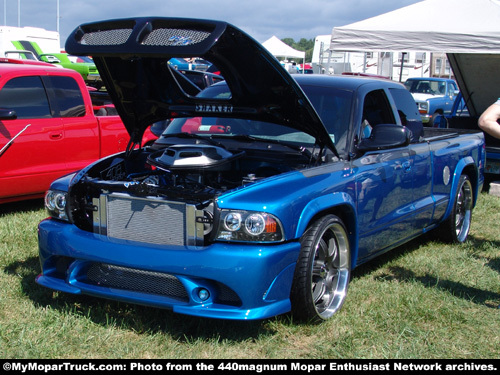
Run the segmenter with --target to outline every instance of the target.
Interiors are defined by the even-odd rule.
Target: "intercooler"
[[[111,194],[103,194],[93,200],[94,205],[98,209],[93,213],[94,233],[106,235],[110,238],[121,239],[153,244],[187,246],[202,246],[204,237],[203,210],[199,210],[193,205],[180,202],[173,202],[155,198],[146,198],[134,197],[127,194],[115,193]]]

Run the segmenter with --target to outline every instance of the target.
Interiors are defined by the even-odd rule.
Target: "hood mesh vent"
[[[116,29],[114,30],[107,30],[85,33],[82,38],[80,43],[84,45],[105,46],[118,45],[125,44],[132,32],[132,29]]]
[[[151,46],[187,46],[196,44],[200,43],[210,36],[211,33],[197,30],[177,29],[165,28],[161,28],[152,31],[146,38],[143,44]]]

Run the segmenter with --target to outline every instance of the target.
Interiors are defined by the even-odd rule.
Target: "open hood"
[[[447,55],[454,73],[457,82],[468,108],[470,116],[479,117],[486,108],[495,102],[500,96],[500,76],[498,73],[498,67],[500,63],[500,53],[483,54],[467,53],[448,53]]]
[[[110,20],[80,25],[69,37],[65,47],[67,52],[75,55],[92,56],[101,76],[133,142],[140,142],[145,129],[154,122],[171,118],[204,116],[235,117],[282,124],[307,133],[316,138],[319,145],[331,148],[335,153],[335,148],[325,127],[307,97],[290,75],[267,49],[243,32],[230,24],[220,21],[149,17],[145,18]],[[193,58],[202,58],[215,65],[220,71],[232,93],[231,98],[217,100],[197,98],[185,86],[182,78],[168,62],[172,57]]]

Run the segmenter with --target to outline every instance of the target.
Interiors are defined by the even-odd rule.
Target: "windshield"
[[[421,93],[435,95],[444,95],[446,91],[446,83],[442,81],[422,80],[407,80],[405,83],[405,87],[412,93]]]
[[[248,136],[255,138],[288,143],[311,147],[316,143],[314,137],[304,132],[279,124],[234,118],[218,117],[194,117],[174,119],[163,133],[164,136],[185,133],[200,135],[225,137]],[[344,149],[349,124],[352,101],[352,91],[340,90],[331,87],[311,86],[302,87],[319,115],[337,149]],[[199,97],[215,99],[229,99],[231,95],[226,84],[218,84],[209,87],[199,94]]]

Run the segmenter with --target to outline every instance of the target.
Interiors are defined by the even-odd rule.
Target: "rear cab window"
[[[44,81],[47,86],[51,88],[50,93],[55,99],[50,101],[53,103],[53,112],[54,117],[61,117],[65,118],[74,117],[81,117],[85,115],[85,105],[81,90],[77,82],[72,77],[62,76],[50,76],[48,77],[44,77]]]
[[[407,127],[412,132],[411,141],[413,143],[418,142],[423,135],[423,126],[420,113],[418,112],[418,108],[410,92],[404,88],[390,88],[389,90],[396,105],[401,122],[401,124]]]

